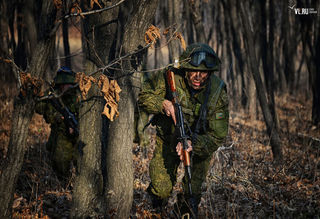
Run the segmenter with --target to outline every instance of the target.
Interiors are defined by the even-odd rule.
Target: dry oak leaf
[[[109,80],[107,76],[103,75],[99,76],[98,85],[101,89],[102,94],[103,93],[104,98],[106,101],[103,112],[101,113],[104,115],[112,121],[119,116],[118,105],[118,103],[120,99],[119,93],[121,92],[121,89],[118,84],[116,80]]]
[[[74,3],[73,4],[70,11],[72,14],[78,14],[83,18],[85,17],[81,14],[82,12],[82,10],[77,2],[76,2]]]
[[[94,83],[97,81],[91,76],[87,76],[82,72],[78,72],[76,75],[76,82],[79,83],[79,90],[80,88],[82,98],[85,100],[89,90],[90,90],[92,82]]]
[[[182,50],[186,50],[186,44],[184,39],[181,33],[180,32],[176,32],[174,36],[176,38],[180,41],[181,47],[184,49]]]
[[[95,4],[97,4],[101,9],[102,7],[99,2],[99,0],[91,0],[90,3],[90,8],[92,9],[94,5]]]
[[[43,89],[42,91],[43,80],[38,78],[32,77],[30,73],[21,72],[20,74],[21,86],[20,90],[22,95],[25,96],[27,95],[27,91],[30,90],[32,90],[33,95],[38,96],[43,96]]]
[[[154,26],[155,25],[151,25],[145,33],[144,39],[145,37],[145,41],[147,44],[151,43],[153,45],[156,41],[157,39],[161,38],[160,30],[159,28]]]
[[[172,28],[170,27],[169,27],[165,29],[162,34],[165,35],[167,35],[168,34],[170,29]]]
[[[62,7],[62,0],[53,0],[54,4],[56,8],[57,9],[61,9]]]
[[[0,61],[1,60],[6,63],[11,64],[13,61],[9,59],[7,59],[0,57]]]

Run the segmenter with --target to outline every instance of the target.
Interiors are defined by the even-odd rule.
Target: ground
[[[281,163],[274,164],[265,125],[261,117],[252,119],[245,111],[237,112],[231,108],[229,134],[226,144],[215,153],[212,159],[212,167],[208,173],[207,180],[203,185],[203,194],[199,209],[200,218],[304,218],[319,218],[320,214],[320,128],[312,125],[311,120],[311,100],[304,97],[289,95],[283,95],[276,98],[281,130],[281,138],[284,157]],[[20,174],[13,202],[13,218],[68,218],[70,210],[72,195],[72,178],[62,183],[57,178],[51,168],[45,146],[50,130],[50,126],[44,122],[42,116],[35,114],[29,128],[28,146],[22,170]],[[133,161],[135,173],[134,190],[134,200],[131,213],[131,218],[166,218],[171,217],[178,212],[174,212],[175,195],[181,191],[178,183],[167,206],[160,211],[160,209],[153,209],[146,189],[150,182],[148,174],[148,165],[152,155],[155,131],[150,126],[147,131],[150,143],[146,148],[133,143]],[[13,109],[13,103],[12,96],[16,94],[13,89],[2,87],[0,94],[1,107],[0,112],[0,151],[1,159],[5,156],[10,134],[10,120]]]

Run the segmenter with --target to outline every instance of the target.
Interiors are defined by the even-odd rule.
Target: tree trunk
[[[290,21],[290,14],[288,8],[288,4],[285,4],[282,11],[283,13],[283,18],[282,29],[284,40],[283,48],[284,52],[283,60],[284,64],[284,75],[286,76],[287,86],[289,90],[290,93],[292,93],[294,89],[294,85],[295,67],[294,62],[295,64],[295,55],[297,47],[296,32],[294,32],[294,34],[291,33],[293,28],[290,28],[293,26]],[[291,18],[294,19],[294,17]],[[293,24],[295,24],[294,21]]]
[[[80,119],[79,124],[80,128],[79,143],[78,174],[75,181],[71,218],[85,218],[87,217],[96,218],[105,215],[105,205],[103,191],[103,176],[102,169],[104,133],[102,133],[102,114],[104,102],[101,96],[101,93],[94,84],[89,91],[87,100],[82,103],[80,109]],[[116,20],[119,10],[119,6],[110,10],[97,14],[86,16],[83,21],[83,46],[86,56],[84,61],[85,65],[85,71],[87,74],[94,71],[99,67],[105,66],[109,59],[109,54],[114,40],[116,36],[117,25]],[[89,10],[90,0],[82,2],[82,7],[85,12]],[[114,0],[104,7],[112,6],[119,1]]]
[[[184,17],[185,23],[185,27],[187,34],[186,33],[187,39],[187,44],[191,44],[195,42],[194,36],[194,32],[192,23],[191,19],[190,19],[192,15],[191,14],[191,10],[189,4],[189,0],[184,0],[184,6],[185,10]]]
[[[201,1],[199,1],[189,0],[189,8],[191,15],[193,25],[194,24],[196,35],[196,41],[202,43],[207,43],[206,37],[205,34],[205,29],[203,24],[202,17],[201,13],[200,8]]]
[[[134,119],[134,109],[137,97],[137,87],[140,83],[140,75],[135,73],[133,76],[126,76],[118,78],[118,82],[122,90],[120,94],[120,100],[118,108],[120,115],[114,122],[110,123],[109,132],[108,145],[106,153],[107,157],[107,181],[105,191],[107,195],[107,211],[110,215],[115,214],[117,218],[128,218],[132,204],[133,198],[133,182],[132,149],[133,141]],[[124,6],[132,9],[127,21],[123,29],[123,35],[122,54],[130,52],[145,44],[143,40],[145,32],[150,25],[155,13],[158,4],[158,0],[140,0],[133,3],[129,2]],[[134,64],[128,60],[123,62],[123,66],[126,71],[124,72],[117,72],[118,76],[135,70],[133,66],[141,64],[139,62]]]
[[[70,68],[72,68],[71,63],[70,51],[69,38],[69,34],[68,30],[69,28],[68,21],[67,19],[63,19],[62,22],[62,31],[63,37],[64,55],[64,65]],[[67,6],[67,0],[63,1],[63,14],[67,14],[68,9]]]
[[[267,132],[270,138],[270,142],[274,158],[277,161],[281,161],[282,157],[281,142],[279,134],[275,127],[275,123],[271,114],[265,93],[263,87],[263,83],[260,76],[258,63],[255,48],[251,46],[251,43],[254,42],[252,31],[250,27],[250,22],[248,16],[250,16],[250,10],[244,10],[249,8],[248,4],[244,3],[240,3],[240,7],[241,17],[243,24],[244,32],[246,36],[244,40],[246,50],[248,51],[249,63],[254,79],[256,85],[257,93],[267,128]]]
[[[0,46],[1,44],[0,51],[0,57],[3,58],[7,58],[9,55],[9,41],[8,26],[9,28],[8,21],[7,13],[8,3],[5,1],[1,1],[0,4],[0,12],[1,10],[0,19]],[[13,72],[10,66],[2,61],[0,61],[0,81],[7,82],[5,83],[12,82],[15,78]]]
[[[165,25],[168,27],[173,25],[176,28],[170,28],[168,36],[170,41],[168,42],[169,56],[169,63],[173,63],[175,59],[178,59],[180,54],[180,48],[178,39],[176,39],[172,38],[174,32],[181,32],[182,28],[181,23],[182,25],[182,20],[180,8],[182,3],[182,0],[169,0],[168,11],[168,19],[165,19]]]
[[[29,89],[28,95],[24,98],[16,97],[14,107],[12,124],[10,138],[7,155],[0,167],[0,218],[11,218],[11,208],[17,179],[21,169],[26,148],[26,140],[28,133],[28,127],[34,111],[35,103],[35,98]],[[33,77],[41,78],[46,69],[48,58],[54,47],[54,41],[55,37],[48,35],[49,34],[55,20],[55,10],[53,4],[53,2],[48,0],[42,3],[42,26],[46,29],[40,30],[42,34],[39,38],[39,42],[34,50],[34,54],[31,60],[29,71]]]
[[[315,68],[313,74],[312,72],[313,78],[312,88],[313,94],[312,115],[312,121],[314,125],[320,125],[320,79],[320,61],[319,63],[320,57],[320,44],[319,29],[316,30],[318,30],[316,41],[315,50],[316,53],[314,57]],[[319,28],[319,24],[318,27]]]
[[[260,6],[262,24],[260,33],[262,61],[265,80],[267,92],[267,97],[270,110],[275,122],[275,126],[279,131],[280,127],[277,114],[275,106],[274,89],[276,87],[274,77],[274,62],[273,55],[274,33],[274,5],[273,0],[269,0],[269,5],[268,11],[266,6],[267,2],[259,2]],[[269,31],[267,31],[267,19],[265,18],[269,18]],[[267,11],[269,12],[269,16],[267,16]]]

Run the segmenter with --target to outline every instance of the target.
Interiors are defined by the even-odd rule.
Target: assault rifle
[[[53,107],[60,113],[61,113],[64,118],[64,122],[67,128],[72,128],[73,130],[73,135],[78,136],[79,136],[78,123],[75,116],[62,102],[60,98],[61,97],[54,97],[49,99]]]
[[[193,218],[196,218],[197,207],[193,196],[191,182],[191,164],[190,155],[188,151],[187,150],[189,146],[188,145],[188,139],[190,139],[185,130],[184,119],[181,105],[178,98],[178,94],[176,90],[174,75],[174,72],[169,69],[166,76],[169,87],[172,97],[172,102],[174,106],[175,110],[176,122],[176,128],[178,129],[179,133],[178,140],[182,143],[183,147],[183,160],[185,168],[185,174],[187,178],[190,197],[189,204],[190,204],[192,208]]]

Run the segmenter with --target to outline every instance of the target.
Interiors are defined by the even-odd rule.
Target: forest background
[[[134,139],[134,115],[137,95],[141,87],[141,82],[158,70],[172,64],[183,50],[184,46],[196,42],[203,42],[212,46],[222,61],[221,70],[217,73],[227,84],[230,103],[230,127],[227,142],[213,155],[211,168],[203,188],[203,198],[200,205],[199,214],[205,218],[238,217],[287,217],[313,218],[319,216],[320,198],[320,76],[319,47],[320,1],[248,1],[140,0],[133,2],[126,0],[85,0],[79,1],[39,0],[21,0],[7,1],[1,0],[0,34],[1,46],[0,51],[1,117],[0,134],[0,218],[25,216],[30,218],[95,217],[134,218],[173,217],[175,197],[180,191],[178,184],[165,210],[153,209],[146,189],[150,181],[148,177],[148,167],[154,144],[154,127],[149,126],[145,132],[146,142],[132,143]],[[80,140],[85,146],[80,160],[81,172],[73,174],[66,184],[59,181],[52,170],[45,147],[51,128],[40,115],[34,113],[34,106],[41,91],[47,89],[60,65],[70,66],[75,72],[84,72],[86,81],[93,81],[80,110]],[[115,101],[119,116],[112,121],[101,114],[106,101],[98,84],[93,82],[103,74],[117,82],[121,89],[119,102]],[[20,89],[25,90],[26,96],[21,100],[18,96]]]

